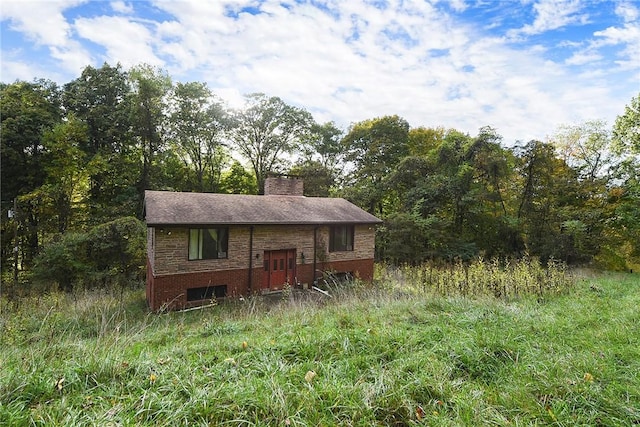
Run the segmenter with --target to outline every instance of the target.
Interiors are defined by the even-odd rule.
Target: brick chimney
[[[298,196],[303,196],[304,187],[303,185],[303,181],[300,177],[294,176],[286,175],[284,176],[271,176],[266,178],[264,186],[264,195],[275,195]]]

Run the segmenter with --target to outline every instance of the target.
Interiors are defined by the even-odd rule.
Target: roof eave
[[[192,223],[176,222],[153,222],[147,221],[147,226],[151,227],[170,226],[180,227],[209,226],[263,226],[286,225],[337,225],[342,224],[365,225],[375,225],[380,224],[384,221],[379,220],[377,221],[308,221],[286,222],[213,222],[209,223],[203,222]]]

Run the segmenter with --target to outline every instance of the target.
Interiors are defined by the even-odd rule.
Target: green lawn
[[[409,286],[403,293],[401,282],[389,283],[387,278],[374,287],[352,285],[327,299],[285,299],[268,302],[257,298],[224,303],[212,308],[179,313],[147,314],[142,291],[113,295],[89,293],[74,297],[57,294],[24,300],[18,305],[3,300],[0,324],[0,425],[362,425],[390,425],[469,426],[494,425],[628,426],[640,423],[640,276],[631,274],[601,274],[577,279],[571,289],[547,295],[518,295],[507,298],[447,296]]]

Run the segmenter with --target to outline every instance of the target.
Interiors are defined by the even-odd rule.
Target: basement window
[[[354,231],[354,225],[341,225],[339,226],[334,226],[330,227],[329,252],[347,251],[353,251]]]
[[[210,300],[214,298],[221,298],[226,296],[227,290],[227,285],[218,285],[216,286],[208,286],[204,287],[192,288],[187,289],[187,301],[191,301]]]
[[[228,228],[225,227],[221,228],[213,228],[189,229],[189,260],[218,259],[227,258],[228,242]]]

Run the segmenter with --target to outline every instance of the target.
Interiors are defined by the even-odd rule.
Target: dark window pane
[[[226,296],[227,289],[227,285],[218,285],[216,286],[211,286],[187,289],[187,301],[196,301],[210,299],[214,297],[218,298]]]
[[[350,225],[346,225],[344,226],[337,226],[331,227],[330,232],[330,236],[329,249],[331,252],[338,251],[353,251],[354,226]]]
[[[227,258],[228,238],[228,228],[211,228],[207,229],[189,229],[189,241],[188,245],[189,251],[189,260],[213,259],[222,258]]]

